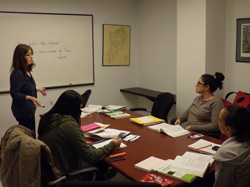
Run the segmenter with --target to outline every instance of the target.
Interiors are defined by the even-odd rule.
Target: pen
[[[45,108],[45,106],[41,104],[39,105],[44,108]]]
[[[123,139],[129,135],[131,134],[129,133],[125,135],[124,134],[126,133],[121,133],[119,136],[119,138]]]
[[[118,156],[125,156],[126,154],[126,152],[121,152],[123,153],[120,153],[108,156],[110,157],[110,158]]]
[[[201,149],[212,146],[211,144],[197,148],[197,150]]]
[[[191,133],[188,137],[189,138],[195,134]]]

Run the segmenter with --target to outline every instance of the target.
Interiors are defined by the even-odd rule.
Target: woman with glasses
[[[35,113],[36,107],[41,107],[41,105],[37,98],[37,91],[41,92],[44,97],[46,94],[45,88],[40,87],[36,87],[36,84],[31,73],[32,70],[35,64],[33,61],[33,51],[31,47],[25,44],[19,44],[15,49],[11,68],[10,83],[10,92],[12,99],[12,104],[11,108],[14,116],[19,123],[19,124],[24,126],[32,130],[35,138]]]
[[[224,107],[221,99],[217,97],[213,94],[218,88],[221,89],[223,84],[224,76],[222,73],[216,72],[215,75],[205,74],[200,77],[196,85],[196,93],[201,94],[196,97],[190,107],[175,121],[174,125],[180,125],[187,130],[191,130],[199,132],[207,135],[216,136],[219,131],[219,127],[217,122],[219,115],[220,110]]]

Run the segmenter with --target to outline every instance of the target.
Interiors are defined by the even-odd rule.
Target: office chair
[[[53,186],[61,184],[66,179],[84,172],[93,172],[97,170],[97,167],[92,167],[80,169],[76,171],[68,173],[67,175],[61,175],[60,171],[55,166],[52,159],[50,150],[48,146],[43,142],[37,139],[34,139],[32,136],[31,130],[21,125],[14,125],[7,130],[4,136],[1,141],[0,157],[1,163],[1,167],[0,171],[1,177],[1,181],[4,187],[21,186],[19,187],[34,186]],[[92,180],[94,180],[96,176],[94,172]]]
[[[84,102],[83,103],[83,107],[82,107],[83,109],[86,105],[91,93],[91,90],[89,89],[85,91],[82,95]]]
[[[168,92],[164,92],[164,93],[159,94],[155,100],[152,107],[151,114],[152,116],[165,120],[167,122],[168,122],[168,118],[167,117],[170,110],[174,103],[175,97],[174,99],[174,95]],[[129,110],[134,111],[144,111],[151,112],[146,110],[148,109],[143,108],[132,108]]]

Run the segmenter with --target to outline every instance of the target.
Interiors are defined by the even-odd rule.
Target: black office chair
[[[91,90],[89,89],[85,91],[82,95],[84,102],[83,103],[83,107],[82,107],[83,109],[86,105],[91,93]]]
[[[175,100],[174,95],[168,92],[164,92],[164,93],[159,94],[153,104],[151,112],[144,108],[132,108],[129,110],[134,111],[146,111],[151,113],[151,115],[164,120],[167,122],[168,122],[168,118],[167,117],[170,110],[173,105]]]

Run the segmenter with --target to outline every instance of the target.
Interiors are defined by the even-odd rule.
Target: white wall
[[[136,13],[136,1],[130,0],[73,0],[69,1],[65,0],[44,0],[40,1],[26,0],[13,0],[11,1],[2,1],[0,9],[2,11],[36,12],[76,13],[83,14],[93,14],[94,22],[94,46],[95,80],[95,85],[91,86],[77,87],[70,88],[82,93],[87,89],[92,89],[92,95],[90,96],[89,103],[96,104],[116,104],[130,106],[134,106],[136,99],[131,96],[130,101],[120,93],[120,88],[123,88],[136,86],[136,74],[135,72],[137,68],[137,37],[135,13]],[[131,25],[131,49],[130,66],[122,67],[102,67],[102,28],[103,24],[118,24]],[[2,137],[7,128],[17,123],[16,122],[11,112],[11,98],[9,94],[2,94],[0,97],[0,112],[1,126],[0,137]],[[44,109],[38,107],[36,119],[38,125],[39,118],[38,115],[49,110],[59,96],[66,88],[65,89],[47,90],[47,97],[43,97],[39,93],[39,100],[47,107]],[[23,20],[23,30],[29,29],[29,20]],[[7,63],[11,66],[11,59],[7,62],[0,62],[1,63]],[[40,70],[34,67],[34,71],[38,71]],[[35,62],[38,64],[43,62]],[[38,81],[36,85],[40,85]]]
[[[86,14],[93,14],[94,18],[94,49],[95,71],[95,85],[71,88],[83,93],[87,89],[92,89],[92,94],[88,103],[97,104],[118,104],[125,105],[129,108],[132,107],[145,105],[150,108],[152,103],[140,97],[136,97],[132,95],[119,93],[120,88],[139,86],[160,91],[168,91],[173,93],[177,93],[177,107],[179,113],[187,108],[190,104],[195,96],[194,86],[201,74],[206,72],[210,73],[217,68],[222,71],[225,67],[225,84],[224,95],[228,92],[242,90],[250,93],[250,88],[247,83],[250,78],[249,69],[250,63],[235,63],[236,39],[236,18],[250,18],[250,13],[248,9],[250,6],[250,0],[177,0],[74,0],[13,0],[9,1],[5,0],[0,0],[0,11],[39,12],[73,13]],[[102,67],[102,24],[118,24],[131,25],[131,65],[124,67]],[[16,123],[10,109],[11,103],[11,99],[9,94],[0,94],[0,113],[1,125],[0,138],[8,127]],[[39,119],[38,115],[49,110],[59,96],[65,89],[59,89],[55,90],[47,90],[48,96],[43,97],[39,94],[39,98],[46,108],[37,110],[37,124]],[[28,28],[29,24],[29,20],[24,20],[22,29]],[[222,36],[225,32],[225,45]],[[11,58],[9,62],[1,62],[11,64]],[[40,71],[36,67],[33,71]],[[225,56],[223,53],[223,47],[225,50]],[[215,66],[216,62],[220,65]],[[181,35],[180,32],[186,33]]]
[[[176,0],[138,0],[137,7],[137,19],[138,41],[138,65],[137,76],[138,84],[142,87],[155,90],[169,92],[175,94],[176,92],[176,35],[177,35],[176,31],[177,27],[176,26],[176,7],[177,5]],[[151,110],[152,102],[142,97],[138,97],[138,105],[148,108],[148,110]],[[174,105],[170,112],[169,116],[175,116],[175,107]]]
[[[249,9],[250,5],[250,1],[248,0],[227,0],[226,19],[226,42],[225,46],[226,52],[225,56],[226,72],[225,90],[225,94],[231,91],[244,91],[250,93],[250,88],[249,84],[250,78],[250,63],[246,63],[236,62],[236,22],[237,18],[250,18],[250,13]]]
[[[226,36],[225,38],[226,26],[226,0],[207,0],[206,3],[206,73],[214,75],[215,72],[220,72],[224,74],[225,76],[225,42]],[[218,89],[215,93],[215,95],[219,97],[223,97],[224,95],[224,89],[220,90]],[[228,81],[227,76],[224,81],[224,83]]]
[[[177,114],[179,115],[185,111],[190,105],[196,95],[195,90],[195,85],[200,77],[201,75],[205,73],[205,62],[206,32],[206,2],[199,0],[178,0],[177,3],[177,93]]]
[[[175,77],[176,39],[176,2],[173,0],[147,0],[143,1],[127,0],[55,0],[41,0],[37,1],[31,0],[14,0],[10,1],[0,0],[0,11],[37,12],[72,13],[81,14],[93,14],[94,22],[94,46],[95,80],[95,85],[91,86],[75,87],[71,88],[81,93],[88,89],[92,89],[92,93],[89,100],[88,104],[115,104],[124,105],[129,108],[137,106],[137,100],[140,100],[139,105],[152,107],[152,102],[146,100],[129,94],[122,94],[119,89],[130,87],[139,86],[160,91],[164,91],[175,92]],[[102,28],[103,24],[110,24],[131,25],[131,47],[130,66],[116,67],[102,67]],[[9,94],[0,94],[0,112],[1,126],[0,137],[2,137],[7,128],[17,123],[16,122],[11,112],[11,98]],[[47,112],[55,102],[60,94],[66,89],[47,90],[47,96],[43,97],[39,94],[38,98],[47,108],[38,108],[36,114],[36,120],[38,126],[39,118],[39,114]],[[21,29],[27,29],[29,25],[29,20],[23,20],[24,27]],[[1,62],[11,65],[11,58],[9,62]],[[35,67],[34,72],[40,70]],[[152,68],[156,73],[152,74]],[[150,72],[145,74],[145,71]],[[37,64],[43,62],[36,62]]]

